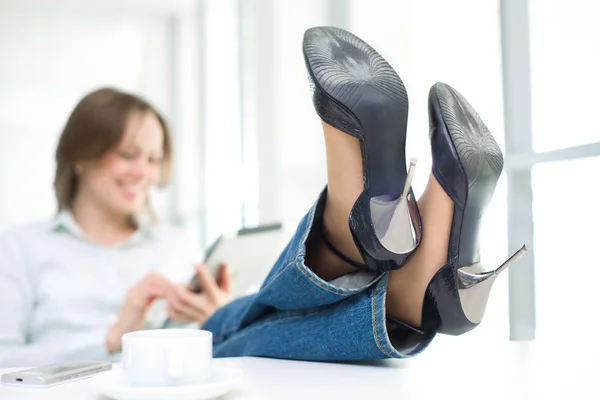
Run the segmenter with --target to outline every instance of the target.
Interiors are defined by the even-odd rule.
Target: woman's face
[[[78,197],[87,199],[112,214],[123,216],[128,216],[138,211],[144,203],[150,189],[160,178],[161,161],[163,154],[164,133],[161,124],[155,115],[150,112],[136,112],[131,114],[127,122],[122,140],[115,149],[111,150],[98,161],[82,164]]]

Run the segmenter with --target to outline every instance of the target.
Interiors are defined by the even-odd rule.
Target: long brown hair
[[[164,133],[163,156],[161,163],[161,171],[158,186],[164,186],[170,181],[172,153],[172,147],[170,131],[162,115],[147,101],[133,94],[123,92],[113,88],[101,88],[90,93],[83,97],[75,107],[68,119],[60,137],[55,156],[56,162],[56,170],[54,182],[55,193],[58,204],[58,210],[72,209],[74,199],[78,189],[79,177],[75,170],[76,165],[82,162],[98,160],[118,145],[123,138],[128,118],[133,112],[152,112],[160,122]],[[149,204],[147,204],[148,211],[153,214]]]

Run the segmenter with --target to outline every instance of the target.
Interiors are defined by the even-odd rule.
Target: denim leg
[[[365,274],[353,280],[326,282],[313,273],[305,264],[306,241],[310,234],[319,234],[326,192],[324,191],[316,203],[302,220],[294,236],[284,250],[263,283],[258,293],[240,298],[218,310],[202,327],[214,334],[214,357],[237,356],[259,356],[311,360],[342,360],[373,359],[412,356],[422,351],[434,336],[424,337],[423,341],[410,348],[400,352],[392,345],[386,328],[385,301],[388,274],[371,275]]]

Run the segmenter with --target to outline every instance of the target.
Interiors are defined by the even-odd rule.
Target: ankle
[[[418,202],[423,226],[423,234],[421,243],[411,258],[401,269],[391,271],[388,279],[386,305],[388,315],[418,328],[421,324],[423,301],[429,283],[435,275],[447,262],[448,248],[454,210],[454,203],[434,177],[431,174],[427,187]]]
[[[339,208],[335,202],[331,201],[328,193],[323,219],[323,239],[327,241],[341,253],[355,263],[363,264],[364,260],[354,242],[348,221],[349,216],[349,212]]]
[[[422,311],[424,296],[430,279],[420,271],[421,267],[426,267],[413,257],[410,261],[417,261],[405,266],[399,270],[390,271],[387,284],[386,305],[386,314],[391,317],[417,328],[421,326]]]
[[[355,266],[345,260],[333,252],[327,243],[330,239],[325,237],[324,224],[321,220],[320,226],[314,226],[312,231],[308,238],[306,246],[306,257],[305,262],[307,267],[320,278],[326,281],[330,281],[345,275],[355,272],[356,270]]]

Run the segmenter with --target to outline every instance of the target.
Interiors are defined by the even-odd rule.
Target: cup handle
[[[183,358],[181,353],[178,348],[173,347],[169,347],[165,349],[166,354],[165,354],[167,374],[170,379],[180,379],[183,374]]]

